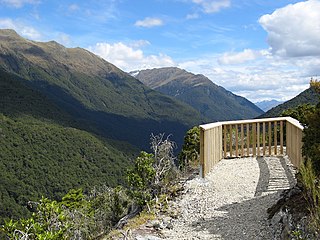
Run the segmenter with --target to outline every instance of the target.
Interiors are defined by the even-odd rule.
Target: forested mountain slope
[[[170,68],[164,68],[143,70],[134,75],[135,77],[151,88],[160,92],[176,98],[188,104],[200,112],[201,116],[211,121],[215,121],[241,119],[247,119],[256,117],[262,114],[264,112],[252,103],[243,97],[238,96],[215,84],[206,77],[202,75],[196,75],[181,69],[169,67]]]
[[[309,104],[316,105],[319,101],[319,95],[315,90],[314,88],[308,88],[295,97],[271,109],[264,114],[259,117],[261,117],[265,118],[270,117],[275,117],[280,116],[283,111],[288,109],[297,107],[298,105],[305,104]]]
[[[27,206],[28,201],[37,201],[43,196],[58,199],[71,189],[81,187],[86,190],[104,184],[111,186],[124,183],[125,170],[131,163],[130,158],[132,158],[105,141],[100,139],[89,133],[75,128],[78,123],[72,120],[71,116],[38,91],[29,87],[18,77],[0,69],[0,176],[0,225],[4,217],[22,217],[28,214]]]
[[[99,57],[86,50],[78,48],[67,48],[53,41],[44,43],[27,40],[19,36],[12,30],[0,30],[0,66],[6,71],[14,74],[25,80],[31,88],[36,89],[49,98],[62,109],[67,112],[82,125],[82,129],[93,132],[103,137],[126,141],[141,148],[149,148],[148,144],[150,133],[164,132],[173,134],[173,140],[181,143],[186,130],[192,126],[201,123],[200,114],[191,107],[183,103],[149,88],[131,76]]]

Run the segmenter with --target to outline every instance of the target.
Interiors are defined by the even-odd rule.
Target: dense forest
[[[85,131],[75,128],[78,123],[72,120],[69,115],[40,93],[23,84],[18,77],[0,70],[0,160],[0,184],[0,197],[1,201],[0,218],[2,224],[4,217],[19,217],[28,215],[27,202],[39,200],[42,195],[54,199],[60,199],[69,189],[80,187],[87,189],[103,184],[114,186],[124,183],[125,170],[129,166],[135,150],[126,144],[118,143],[111,144]],[[117,149],[121,147],[121,151]]]

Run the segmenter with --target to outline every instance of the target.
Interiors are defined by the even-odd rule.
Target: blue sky
[[[276,99],[281,100],[288,100],[308,87],[308,83],[311,77],[316,77],[320,71],[320,0],[299,1],[279,0],[94,0],[79,1],[59,0],[54,1],[38,0],[0,0],[0,28],[12,28],[26,38],[37,41],[47,41],[54,40],[68,47],[80,47],[90,50],[125,71],[168,66],[176,66],[197,74],[203,74],[217,84],[226,88],[253,101]]]

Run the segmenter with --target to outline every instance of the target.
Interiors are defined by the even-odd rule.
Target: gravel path
[[[286,157],[262,157],[258,158],[240,158],[220,161],[206,177],[205,179],[197,178],[191,180],[186,183],[185,193],[174,203],[180,214],[179,218],[173,221],[173,225],[172,229],[162,230],[161,239],[225,239],[229,240],[236,239],[276,239],[273,235],[273,229],[270,229],[267,217],[267,209],[277,202],[282,191],[289,188],[294,185],[295,181],[293,168]]]

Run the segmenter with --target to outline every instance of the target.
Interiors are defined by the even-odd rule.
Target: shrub
[[[135,160],[134,167],[128,170],[127,178],[130,190],[131,196],[135,199],[137,203],[141,206],[145,205],[153,199],[158,197],[162,193],[167,191],[169,173],[173,171],[174,173],[174,164],[175,158],[173,154],[173,150],[176,144],[170,140],[169,136],[165,139],[163,134],[155,135],[151,134],[151,148],[154,153],[147,153],[143,151],[140,154]]]
[[[184,138],[184,142],[181,153],[180,153],[178,157],[179,161],[179,168],[182,170],[190,166],[197,166],[199,162],[200,148],[200,127],[196,126],[189,130],[188,130]]]

